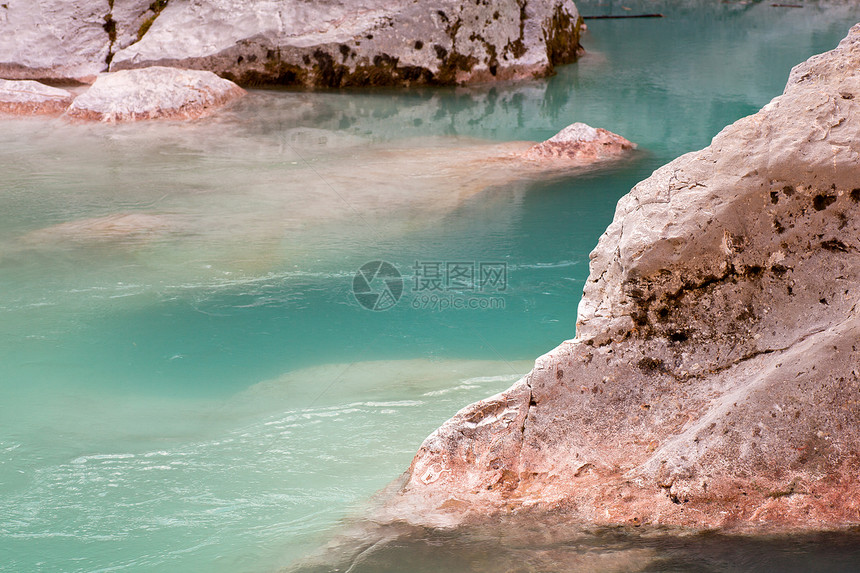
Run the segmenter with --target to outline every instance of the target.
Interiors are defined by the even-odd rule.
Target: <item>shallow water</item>
[[[777,571],[789,573],[844,572],[856,571],[860,558],[860,533],[797,534],[790,536],[728,536],[711,533],[694,534],[666,531],[626,531],[620,528],[575,531],[569,526],[554,530],[542,526],[528,530],[519,525],[505,530],[503,526],[452,532],[422,530],[399,531],[395,540],[365,547],[361,553],[337,566],[304,564],[288,571],[292,573],[317,573],[349,570],[355,573],[436,572],[464,573],[478,571],[498,571],[509,573],[585,572],[608,573],[636,572],[641,573],[761,573]]]
[[[860,8],[836,3],[784,10],[762,3],[585,2],[583,14],[663,10],[666,19],[589,21],[585,57],[548,80],[465,89],[328,93],[258,91],[214,119],[195,123],[73,127],[58,120],[8,120],[0,135],[0,571],[269,571],[287,565],[323,541],[337,523],[405,469],[422,439],[460,407],[503,389],[529,369],[532,359],[573,335],[576,307],[588,269],[588,254],[612,216],[616,200],[660,164],[705,145],[723,126],[759,108],[782,90],[791,65],[834,46],[860,16]],[[640,144],[634,159],[596,171],[547,177],[480,166],[487,149],[504,142],[543,140],[574,120],[605,127]],[[758,571],[784,546],[725,541],[707,546],[710,561],[698,561],[697,545],[633,547],[648,552],[647,571],[715,570]],[[461,556],[485,552],[495,557],[473,561],[475,571],[496,570],[509,560],[484,538],[474,539],[413,541],[366,571],[442,570]],[[402,298],[389,311],[364,309],[352,294],[354,274],[366,261],[388,260],[404,277]],[[440,263],[505,269],[504,281],[488,282],[483,290],[443,284],[442,293],[414,286]],[[800,545],[798,563],[844,564],[858,558],[837,541],[815,538]],[[532,571],[573,568],[550,544]],[[618,546],[598,541],[587,551],[609,559]],[[488,308],[440,308],[458,301]]]

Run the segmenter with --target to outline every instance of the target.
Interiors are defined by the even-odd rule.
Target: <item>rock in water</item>
[[[38,82],[29,80],[13,81],[0,79],[0,112],[17,115],[54,114],[58,115],[64,112],[72,102],[73,94],[65,90],[44,85]]]
[[[70,221],[34,231],[22,237],[23,243],[29,246],[40,246],[45,245],[54,246],[72,243],[86,244],[118,242],[144,242],[152,238],[162,236],[174,230],[174,222],[170,217],[144,213],[117,213],[106,216]]]
[[[210,70],[243,84],[267,83],[328,87],[384,85],[452,84],[499,79],[530,78],[551,73],[553,66],[573,61],[581,48],[579,44],[580,17],[572,0],[501,0],[490,3],[447,0],[432,2],[409,0],[371,0],[358,3],[324,0],[311,2],[300,0],[195,0],[184,2],[167,2],[149,23],[140,41],[116,53],[110,66],[113,70],[156,65],[167,65]]]
[[[210,114],[213,110],[245,94],[243,90],[231,81],[220,78],[212,72],[161,67],[153,67],[102,74],[88,90],[74,100],[67,113],[72,118],[103,121],[130,121],[148,119],[194,119]]]
[[[706,149],[683,156],[658,170],[619,201],[615,217],[591,256],[591,271],[579,309],[576,337],[537,360],[534,370],[506,392],[463,409],[425,441],[407,473],[405,484],[377,515],[421,525],[452,526],[503,514],[564,517],[572,523],[669,525],[733,530],[824,529],[860,524],[860,244],[860,24],[835,49],[794,68],[784,93],[755,114],[724,129]]]
[[[544,163],[550,163],[561,162],[592,163],[617,157],[625,152],[636,148],[635,144],[620,136],[601,128],[594,128],[583,123],[575,123],[570,125],[551,138],[530,148],[523,154],[523,158],[532,161]]]

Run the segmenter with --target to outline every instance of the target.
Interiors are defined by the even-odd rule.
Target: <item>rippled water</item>
[[[0,134],[0,571],[272,571],[316,548],[338,523],[404,470],[424,436],[465,404],[503,389],[528,370],[532,359],[571,335],[591,248],[611,218],[616,200],[660,164],[705,145],[724,125],[759,108],[781,91],[791,65],[834,46],[860,14],[849,2],[780,9],[763,3],[580,2],[583,14],[662,10],[663,20],[589,20],[585,58],[548,80],[452,90],[324,92],[257,91],[213,120],[184,124],[68,125],[59,120],[6,120]],[[523,570],[763,571],[776,561],[782,570],[846,570],[860,561],[851,536],[762,541],[665,537],[650,541],[528,539],[538,552],[493,541],[500,532],[451,537],[417,533],[360,565],[362,571]],[[605,127],[640,144],[639,154],[627,162],[591,172],[540,176],[483,163],[482,158],[507,142],[543,140],[574,120]],[[504,265],[505,281],[484,290],[442,289],[446,300],[496,301],[491,309],[440,309],[416,283],[436,263]],[[389,261],[404,275],[404,295],[390,311],[368,312],[351,295],[356,270],[372,259]]]

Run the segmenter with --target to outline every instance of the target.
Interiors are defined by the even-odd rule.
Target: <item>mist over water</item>
[[[808,3],[801,9],[779,9],[763,3],[627,2],[632,11],[663,11],[663,20],[589,20],[585,58],[546,80],[461,89],[322,92],[259,90],[212,119],[182,124],[70,125],[62,120],[3,119],[0,138],[0,571],[270,571],[286,566],[324,541],[337,523],[404,471],[424,437],[464,405],[499,391],[528,371],[534,358],[574,335],[576,308],[588,270],[588,254],[612,217],[617,199],[656,168],[683,153],[704,147],[723,126],[758,109],[782,91],[791,66],[836,44],[860,15],[851,3]],[[540,559],[519,545],[500,553],[490,533],[457,539],[425,533],[362,565],[364,571],[442,570],[459,561],[486,572],[512,561],[527,562],[526,572],[591,566],[568,541],[548,540]],[[607,570],[688,571],[758,571],[786,545],[676,542],[627,544],[592,538],[585,551]],[[487,155],[547,138],[575,120],[610,129],[640,145],[631,160],[591,171],[542,175],[485,163]],[[487,289],[442,288],[446,300],[501,300],[496,308],[439,308],[421,298],[434,293],[418,287],[430,263],[503,264],[506,281]],[[383,313],[364,309],[352,294],[354,274],[365,262],[388,261],[403,275],[403,297]],[[799,545],[800,562],[847,567],[857,555],[854,541],[808,539]],[[624,11],[618,2],[578,2],[584,15]]]

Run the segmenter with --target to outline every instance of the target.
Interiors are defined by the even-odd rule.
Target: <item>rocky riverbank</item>
[[[91,87],[83,89],[77,87],[74,92],[52,87],[32,80],[0,80],[0,113],[13,116],[48,115],[60,115],[78,121],[122,122],[154,119],[187,120],[205,117],[227,104],[245,95],[245,90],[211,72],[154,66],[149,68],[100,74]]]
[[[10,0],[0,6],[0,78],[92,83],[100,73],[132,68],[163,66],[207,70],[243,85],[269,84],[325,87],[417,85],[445,85],[538,77],[550,74],[555,66],[574,61],[581,50],[579,39],[582,20],[572,0],[504,0],[492,3],[445,0],[431,3],[408,0],[360,2],[283,0],[267,2],[244,0],[195,0],[190,2],[137,0],[80,3],[73,5],[56,0]]]

